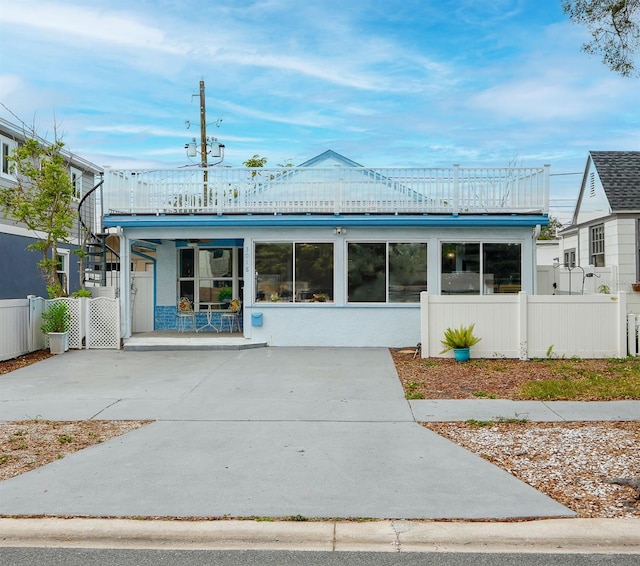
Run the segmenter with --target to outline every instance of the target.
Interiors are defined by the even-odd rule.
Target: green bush
[[[47,311],[43,312],[42,317],[42,324],[41,329],[43,333],[62,332],[66,332],[69,330],[70,322],[70,315],[67,304],[64,302],[53,302],[49,307]]]
[[[444,334],[444,338],[441,342],[445,347],[440,353],[442,354],[454,349],[471,347],[479,342],[482,338],[475,337],[473,334],[475,324],[471,324],[469,327],[462,326],[456,329],[447,328]]]

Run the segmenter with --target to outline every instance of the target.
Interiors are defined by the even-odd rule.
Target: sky
[[[241,0],[0,0],[0,118],[34,127],[40,136],[52,140],[56,130],[70,151],[101,166],[120,168],[164,168],[189,164],[184,145],[200,135],[199,83],[206,82],[207,133],[226,146],[222,166],[240,167],[254,154],[267,158],[267,167],[286,163],[299,164],[329,149],[369,167],[490,167],[551,165],[551,212],[565,220],[578,194],[589,150],[640,150],[639,78],[621,78],[580,48],[589,32],[563,15],[560,0]]]

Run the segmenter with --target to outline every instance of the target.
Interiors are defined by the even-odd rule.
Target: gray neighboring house
[[[37,264],[40,258],[40,253],[28,250],[27,246],[37,240],[37,235],[25,226],[6,216],[0,209],[0,299],[8,299],[23,298],[29,295],[47,296],[46,285]],[[0,186],[5,187],[15,185],[15,177],[12,173],[9,158],[15,148],[25,141],[25,129],[0,118]],[[98,166],[67,152],[69,167],[69,174],[75,188],[75,197],[77,202],[94,187],[96,175],[103,171]],[[80,288],[78,257],[71,252],[78,247],[78,231],[75,227],[72,233],[72,240],[68,243],[60,243],[58,249],[61,259],[60,278],[69,294]]]
[[[571,224],[561,232],[562,241],[560,262],[568,268],[580,268],[597,273],[601,271],[610,273],[611,292],[621,291],[631,293],[628,300],[634,305],[640,302],[640,294],[634,293],[633,284],[640,281],[640,151],[590,151],[588,157],[578,199]]]

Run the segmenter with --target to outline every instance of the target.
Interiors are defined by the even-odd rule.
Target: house
[[[636,313],[640,303],[640,295],[633,291],[632,284],[640,280],[640,151],[591,151],[588,156],[576,206],[570,226],[561,232],[560,287],[561,292],[605,291],[630,293],[627,299],[628,308]]]
[[[152,313],[154,330],[177,329],[176,305],[181,297],[189,298],[197,312],[197,326],[219,329],[229,295],[242,301],[243,336],[278,346],[402,346],[420,342],[420,293],[461,295],[472,294],[536,292],[535,239],[540,226],[548,224],[548,191],[549,167],[485,169],[455,166],[441,169],[364,167],[330,149],[299,166],[279,169],[217,168],[184,168],[168,171],[144,171],[106,170],[103,189],[104,230],[119,237],[123,334],[125,338],[132,335],[132,305],[144,300]],[[132,259],[146,257],[148,271],[153,273],[152,293],[132,295]]]
[[[21,298],[31,295],[47,296],[46,286],[42,274],[37,265],[41,258],[38,253],[26,249],[29,245],[37,240],[37,235],[13,219],[6,217],[0,209],[0,277],[0,299]],[[0,118],[0,186],[5,187],[15,186],[16,179],[13,174],[9,158],[15,148],[25,140],[27,135],[24,129]],[[71,252],[79,246],[77,227],[72,234],[73,240],[67,243],[61,242],[57,249],[60,261],[59,276],[64,289],[69,293],[80,288],[80,280],[78,256]],[[78,204],[82,198],[95,185],[95,177],[100,171],[99,167],[79,157],[65,152],[69,165],[69,174],[75,189],[75,194]]]

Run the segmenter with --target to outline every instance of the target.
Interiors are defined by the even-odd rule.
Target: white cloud
[[[0,16],[0,24],[13,27],[17,26],[34,28],[54,34],[59,40],[69,43],[81,42],[90,44],[103,43],[131,48],[143,48],[183,55],[188,49],[187,45],[169,38],[163,31],[140,22],[132,13],[77,6],[58,2],[54,3],[39,1],[28,2],[15,0],[11,2],[4,2]]]

